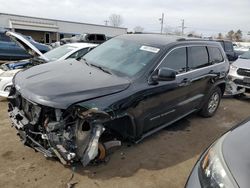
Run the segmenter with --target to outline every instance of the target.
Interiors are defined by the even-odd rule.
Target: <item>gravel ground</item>
[[[24,147],[16,135],[16,130],[12,128],[6,112],[7,110],[7,103],[5,99],[0,99],[0,141],[1,145],[0,150],[0,188],[9,187],[66,187],[73,173],[75,175],[70,182],[77,183],[74,187],[85,187],[92,188],[103,187],[114,188],[119,187],[123,188],[134,187],[142,187],[146,188],[157,187],[165,187],[176,188],[183,187],[189,174],[199,155],[210,143],[239,122],[250,116],[250,100],[240,100],[227,98],[223,100],[217,114],[212,118],[205,119],[194,114],[155,134],[136,145],[132,145],[125,144],[111,155],[109,161],[105,164],[101,164],[97,166],[91,166],[84,168],[79,165],[73,168],[64,166],[56,160],[51,160],[45,159],[42,155],[27,147]]]

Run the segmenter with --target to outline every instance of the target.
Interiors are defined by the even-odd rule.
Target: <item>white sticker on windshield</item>
[[[160,50],[161,49],[153,47],[147,46],[142,46],[141,45],[140,50],[151,52],[154,53],[158,53]]]

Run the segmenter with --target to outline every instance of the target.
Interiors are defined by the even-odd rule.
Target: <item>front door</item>
[[[175,80],[171,81],[159,81],[157,85],[149,85],[149,90],[151,94],[143,101],[144,106],[143,111],[144,116],[143,123],[143,135],[154,128],[158,128],[165,125],[178,118],[184,115],[187,111],[182,103],[185,101],[189,92],[188,88],[189,84],[184,73],[186,72],[187,64],[187,52],[186,47],[179,47],[172,50],[163,60],[157,68],[158,69],[165,67],[173,69],[179,72],[178,73]]]

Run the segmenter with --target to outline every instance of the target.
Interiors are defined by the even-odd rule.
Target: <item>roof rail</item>
[[[177,39],[177,41],[185,41],[187,39],[185,38],[181,38]]]

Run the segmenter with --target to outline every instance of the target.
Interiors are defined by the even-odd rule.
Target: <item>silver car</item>
[[[234,95],[238,95],[247,92],[245,91],[250,89],[250,51],[248,51],[239,56],[239,57],[236,61],[232,63],[230,67],[230,71],[228,75],[228,81],[226,90],[228,94]]]

